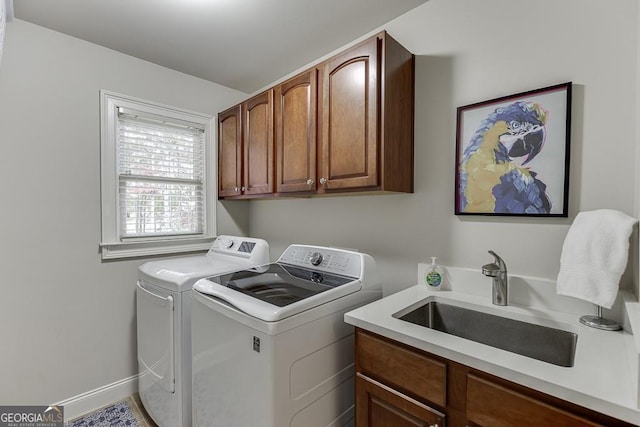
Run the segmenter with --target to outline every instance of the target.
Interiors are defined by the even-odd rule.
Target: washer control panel
[[[278,260],[278,262],[346,276],[356,278],[360,278],[362,261],[362,254],[352,251],[331,248],[299,245],[291,245],[285,251]]]

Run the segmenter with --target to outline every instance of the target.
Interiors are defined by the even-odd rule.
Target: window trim
[[[101,238],[100,247],[103,260],[200,251],[209,249],[216,234],[215,214],[217,195],[216,151],[214,147],[214,117],[207,115],[152,102],[105,90],[100,90],[100,121],[101,133],[100,137],[101,193]],[[202,125],[205,129],[204,148],[204,159],[205,163],[204,186],[205,212],[204,216],[203,233],[196,236],[170,236],[121,239],[119,235],[119,206],[116,150],[117,144],[117,107],[122,107],[155,115],[169,117]]]

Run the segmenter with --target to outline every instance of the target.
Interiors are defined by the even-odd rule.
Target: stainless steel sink
[[[449,334],[546,362],[565,367],[573,367],[578,334],[550,327],[521,321],[435,301],[430,301],[405,314],[399,313],[398,318],[405,321]]]

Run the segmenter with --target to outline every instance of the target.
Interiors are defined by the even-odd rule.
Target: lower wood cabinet
[[[396,427],[413,426],[464,427],[468,426],[495,427],[564,426],[568,427],[619,426],[629,427],[633,425],[560,399],[428,353],[360,329],[356,329],[356,427]]]
[[[392,427],[437,426],[443,427],[445,423],[445,415],[417,400],[405,395],[394,389],[361,374],[357,374],[356,379],[356,416],[358,426],[379,427],[394,426]]]
[[[425,353],[420,353],[407,348],[398,346],[391,341],[366,333],[358,333],[357,338],[357,371],[374,378],[378,378],[384,383],[399,390],[405,395],[423,398],[427,401],[432,402],[441,407],[446,405],[446,379],[447,366],[445,362],[431,357]]]
[[[545,403],[541,401],[470,373],[467,378],[467,416],[472,425],[502,427],[508,427],[516,425],[526,427],[526,426],[559,425],[568,427],[589,426],[598,426],[602,425]]]

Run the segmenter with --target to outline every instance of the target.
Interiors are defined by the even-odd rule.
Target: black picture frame
[[[458,107],[457,112],[455,185],[455,215],[523,216],[544,217],[568,217],[568,206],[572,81]]]

